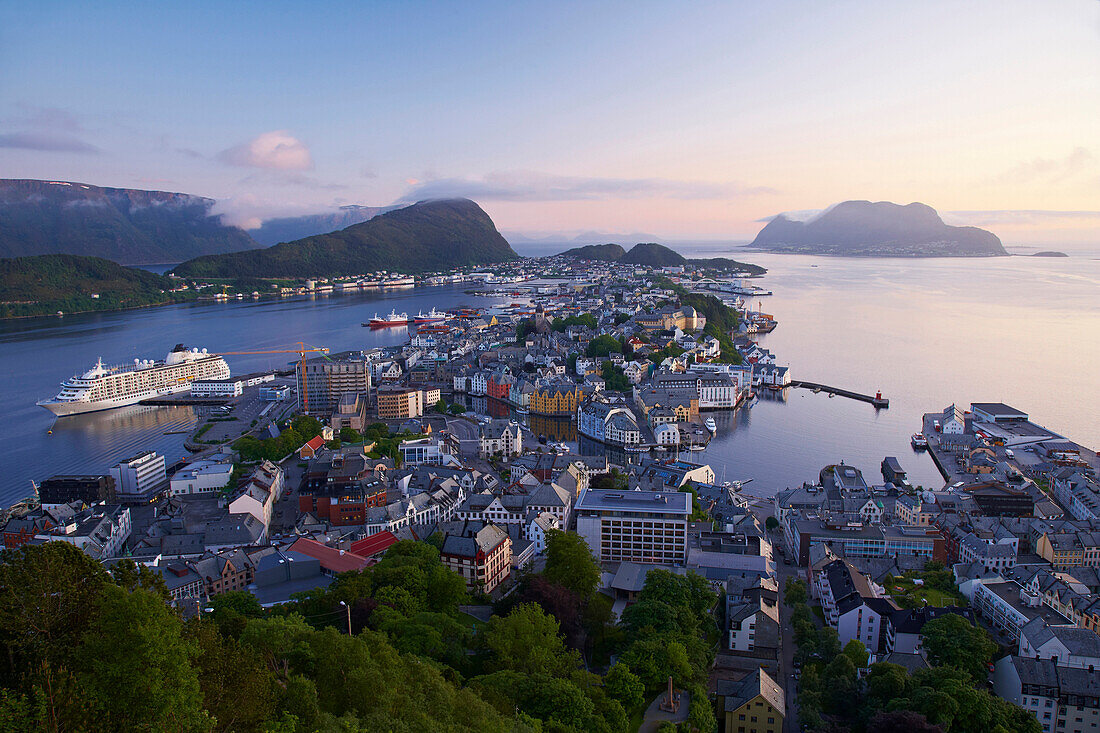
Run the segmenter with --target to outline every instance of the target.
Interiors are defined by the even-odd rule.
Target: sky
[[[848,198],[928,203],[950,223],[986,226],[1008,243],[1096,242],[1100,237],[1100,0],[746,2],[371,2],[97,3],[0,0],[0,177],[80,181],[99,185],[179,191],[215,197],[227,221],[251,228],[265,217],[315,212],[343,204],[377,205],[462,195],[481,203],[502,231],[542,237],[581,232],[645,232],[667,239],[751,240],[767,218],[779,212],[817,210]]]

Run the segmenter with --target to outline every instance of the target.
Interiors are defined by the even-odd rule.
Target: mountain
[[[125,264],[148,264],[177,262],[205,254],[234,252],[255,248],[256,244],[242,229],[223,225],[219,216],[211,214],[215,200],[181,193],[100,187],[74,182],[10,179],[0,179],[0,257],[66,253],[101,257]]]
[[[319,214],[277,218],[265,220],[259,228],[248,231],[249,235],[259,244],[266,247],[279,243],[292,241],[319,234],[333,232],[371,219],[397,207],[374,207],[354,205],[341,206],[337,211]]]
[[[125,267],[104,258],[58,254],[0,259],[0,318],[51,314],[61,311],[68,313],[99,310],[110,310],[156,304],[192,298],[192,293],[174,294],[168,292],[174,286],[169,278],[139,269]]]
[[[791,220],[781,214],[762,228],[750,247],[775,251],[850,256],[900,256],[919,257],[942,256],[985,256],[1008,255],[997,236],[990,232],[974,227],[947,226],[933,208],[920,203],[911,203],[904,206],[888,202],[846,201],[830,208],[808,222]]]
[[[730,270],[751,275],[763,275],[767,270],[757,265],[739,262],[728,258],[686,259],[674,250],[659,244],[649,243],[639,243],[628,252],[617,244],[589,245],[570,249],[559,254],[563,256],[574,257],[580,259],[642,265],[657,267],[687,265],[714,270]]]
[[[623,255],[619,261],[626,264],[644,265],[658,267],[684,265],[687,261],[683,256],[671,249],[662,245],[654,243],[639,243]]]
[[[561,253],[561,256],[571,257],[585,260],[606,261],[619,261],[626,253],[622,246],[615,244],[601,244],[597,245],[589,245],[573,248]]]
[[[351,275],[383,270],[411,273],[445,270],[460,266],[480,265],[517,259],[517,255],[499,233],[490,217],[474,202],[466,199],[424,201],[379,215],[365,222],[334,232],[310,237],[260,250],[200,257],[181,264],[173,270],[177,275],[199,277],[299,277]]]

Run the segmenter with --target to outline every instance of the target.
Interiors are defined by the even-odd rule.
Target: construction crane
[[[308,394],[305,373],[305,361],[307,353],[316,353],[327,354],[331,350],[327,347],[310,347],[303,342],[296,342],[299,348],[292,349],[219,352],[221,356],[230,355],[284,354],[294,353],[299,355],[299,365],[301,377],[301,400],[303,412],[308,413]]]

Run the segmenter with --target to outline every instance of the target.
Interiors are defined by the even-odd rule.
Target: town
[[[852,392],[792,380],[790,367],[753,339],[778,323],[747,299],[768,294],[733,266],[641,266],[553,257],[502,264],[491,273],[435,274],[416,283],[475,282],[471,296],[505,304],[429,314],[393,314],[363,327],[407,329],[408,339],[398,346],[341,352],[302,343],[284,370],[200,381],[163,402],[193,405],[203,416],[186,443],[194,455],[173,465],[149,449],[99,475],[56,475],[39,482],[36,495],[8,510],[2,532],[5,549],[69,544],[114,574],[144,573],[183,619],[215,618],[222,625],[297,614],[316,629],[388,632],[398,645],[478,682],[486,699],[509,699],[554,729],[753,731],[846,730],[980,730],[1086,731],[1100,722],[1100,599],[1100,462],[1096,453],[1030,421],[1026,413],[998,402],[953,406],[926,415],[912,446],[929,452],[944,478],[943,486],[912,486],[901,458],[883,455],[878,480],[839,456],[798,488],[748,491],[741,481],[726,481],[696,455],[715,435],[714,411],[749,410],[760,397],[800,387]],[[536,670],[569,692],[518,691],[488,672]],[[308,293],[350,287],[413,286],[398,274],[386,280],[309,281]],[[503,652],[508,637],[548,625],[554,633]],[[436,642],[412,639],[436,624]],[[880,409],[889,401],[856,394]]]

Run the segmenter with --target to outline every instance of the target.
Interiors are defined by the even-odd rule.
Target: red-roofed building
[[[322,574],[333,575],[344,572],[361,570],[372,565],[374,561],[351,552],[330,547],[311,539],[305,538],[299,538],[287,549],[318,560],[321,567]]]
[[[299,450],[299,457],[303,460],[315,457],[317,453],[324,445],[324,441],[322,436],[316,436],[304,444]]]
[[[391,532],[383,530],[351,544],[350,551],[357,555],[368,558],[377,556],[382,554],[400,540]]]

